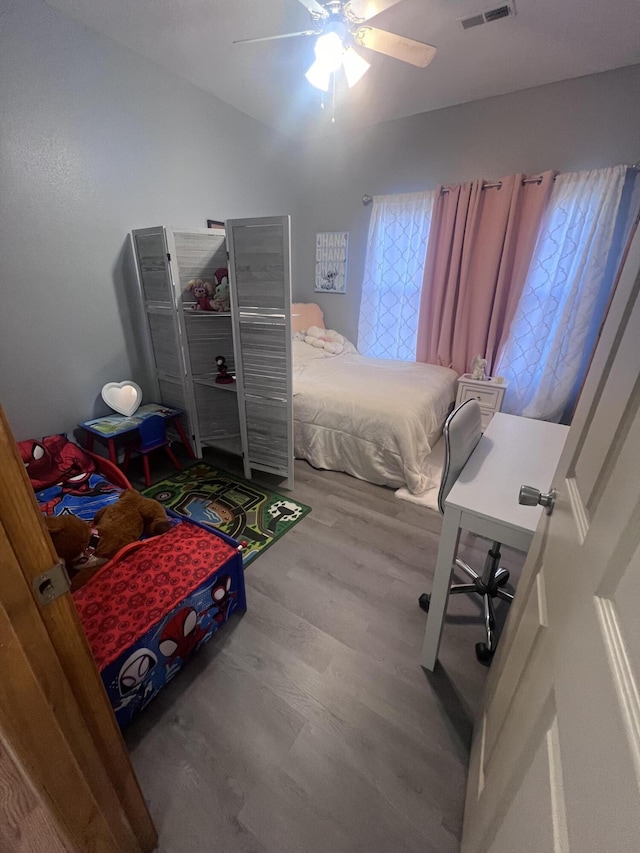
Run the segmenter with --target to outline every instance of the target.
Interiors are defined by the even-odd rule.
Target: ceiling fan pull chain
[[[333,88],[332,93],[332,114],[331,123],[335,125],[335,112],[336,90],[336,75],[335,71],[332,75]]]

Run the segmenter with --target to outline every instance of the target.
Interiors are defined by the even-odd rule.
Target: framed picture
[[[215,220],[207,219],[207,228],[212,229],[216,231],[220,231],[220,230],[224,231],[224,222]]]
[[[346,293],[347,258],[348,250],[348,232],[325,232],[316,234],[315,287],[316,292]]]

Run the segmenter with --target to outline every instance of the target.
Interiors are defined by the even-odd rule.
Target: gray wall
[[[370,208],[362,206],[361,195],[416,191],[452,182],[481,177],[489,179],[521,171],[531,173],[552,168],[568,171],[634,162],[640,158],[640,66],[635,66],[397,120],[344,138],[339,134],[310,143],[305,148],[307,186],[297,219],[297,260],[294,278],[294,293],[298,300],[320,302],[328,327],[337,329],[355,341]],[[347,294],[314,294],[313,286],[315,232],[348,230],[350,234]]]
[[[98,393],[105,381],[133,378],[146,385],[123,283],[130,271],[124,238],[131,229],[161,224],[204,228],[207,218],[293,213],[297,188],[285,164],[290,160],[289,144],[259,123],[111,41],[78,24],[38,0],[3,0],[0,10],[1,185],[0,190],[0,398],[17,439],[70,429],[79,421],[106,412]]]

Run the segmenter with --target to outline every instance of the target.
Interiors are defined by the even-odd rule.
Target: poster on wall
[[[316,234],[315,292],[346,293],[347,256],[348,244],[348,232],[325,232]]]

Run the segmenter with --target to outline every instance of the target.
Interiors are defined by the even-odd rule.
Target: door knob
[[[553,487],[548,493],[544,493],[533,487],[526,485],[520,487],[518,503],[522,505],[531,506],[541,505],[545,507],[547,516],[552,514],[556,498],[556,491]]]

